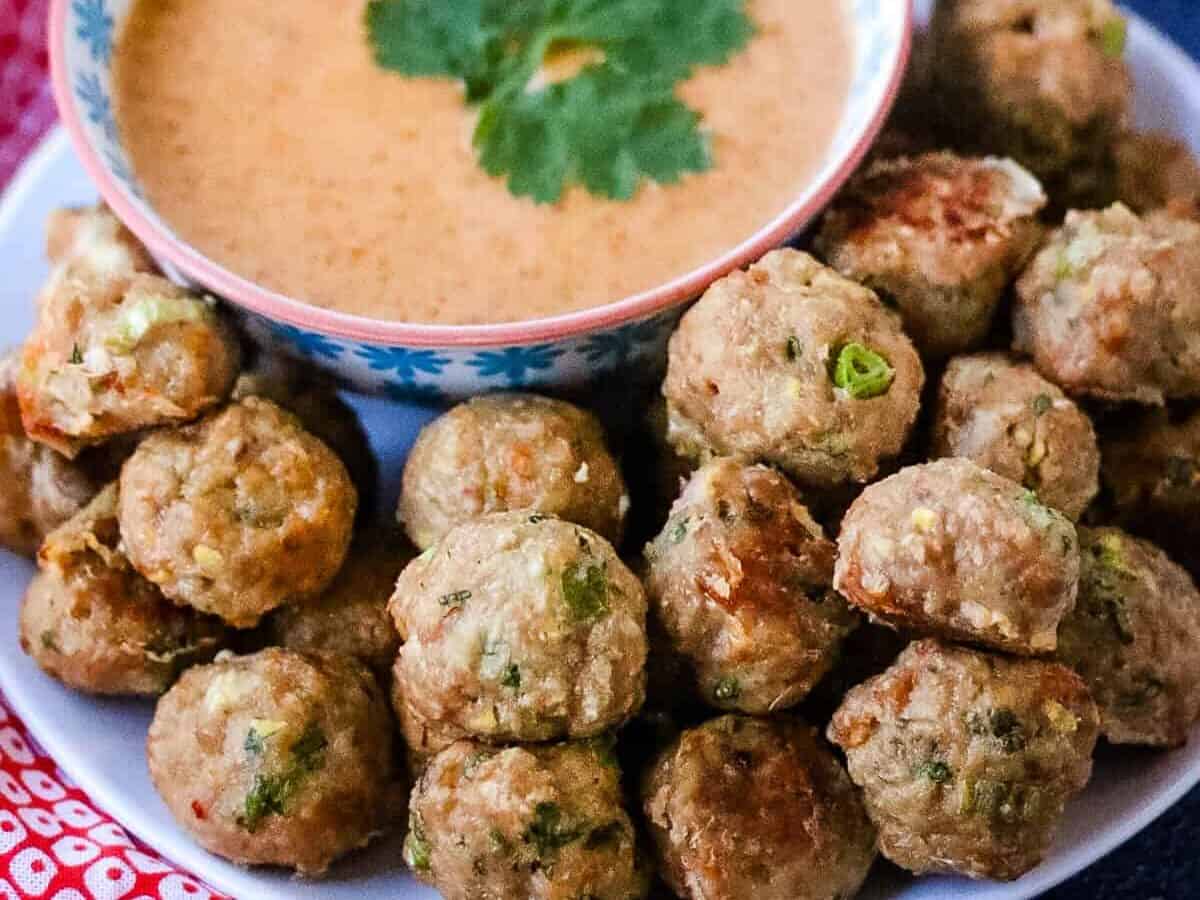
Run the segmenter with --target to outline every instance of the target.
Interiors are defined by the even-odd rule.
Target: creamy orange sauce
[[[631,202],[614,202],[574,189],[553,207],[518,198],[480,168],[471,145],[473,117],[454,82],[406,78],[376,66],[363,30],[363,0],[139,0],[123,32],[115,61],[116,115],[135,170],[150,200],[181,236],[230,270],[267,287],[320,306],[386,320],[461,324],[520,320],[600,305],[655,286],[700,266],[748,237],[784,209],[820,163],[836,129],[848,92],[851,46],[840,0],[750,0],[748,7],[759,33],[727,66],[702,70],[680,88],[683,99],[702,113],[713,141],[714,169],[669,187],[645,183]]]

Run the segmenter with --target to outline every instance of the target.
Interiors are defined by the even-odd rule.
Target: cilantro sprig
[[[473,141],[481,165],[491,176],[506,177],[510,192],[545,204],[558,201],[567,187],[578,183],[594,194],[616,200],[631,199],[644,178],[667,184],[712,167],[711,149],[698,113],[678,99],[675,88],[699,66],[724,64],[747,44],[754,30],[742,0],[370,0],[365,13],[368,36],[378,65],[409,76],[450,78],[463,81],[466,101],[480,108]],[[545,65],[566,53],[582,60],[576,72],[558,80],[545,78]]]

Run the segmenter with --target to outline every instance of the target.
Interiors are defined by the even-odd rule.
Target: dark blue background
[[[1141,834],[1079,876],[1046,895],[1047,900],[1197,900],[1200,896],[1200,792],[1199,788]],[[1200,58],[1200,0],[1122,0],[1122,5],[1134,10],[1153,22],[1196,58]]]

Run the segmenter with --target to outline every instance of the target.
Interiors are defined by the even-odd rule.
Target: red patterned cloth
[[[0,900],[126,900],[204,900],[223,897],[167,863],[151,849],[133,840],[121,826],[95,807],[42,750],[0,695]],[[46,0],[0,0],[0,188],[6,185],[18,165],[56,119],[48,78],[45,46]]]

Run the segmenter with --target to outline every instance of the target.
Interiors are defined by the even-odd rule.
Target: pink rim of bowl
[[[71,97],[64,44],[68,0],[51,0],[49,19],[49,54],[53,91],[60,116],[87,173],[113,211],[155,255],[227,301],[269,319],[335,337],[383,345],[421,347],[487,347],[560,340],[640,320],[697,297],[717,279],[756,260],[788,240],[822,210],[861,163],[883,127],[898,94],[911,52],[914,26],[914,0],[904,0],[902,43],[882,102],[853,149],[809,201],[797,200],[767,225],[725,255],[659,287],[605,305],[551,317],[490,325],[430,325],[376,320],[325,309],[267,290],[221,267],[150,220],[130,203],[88,140]]]

